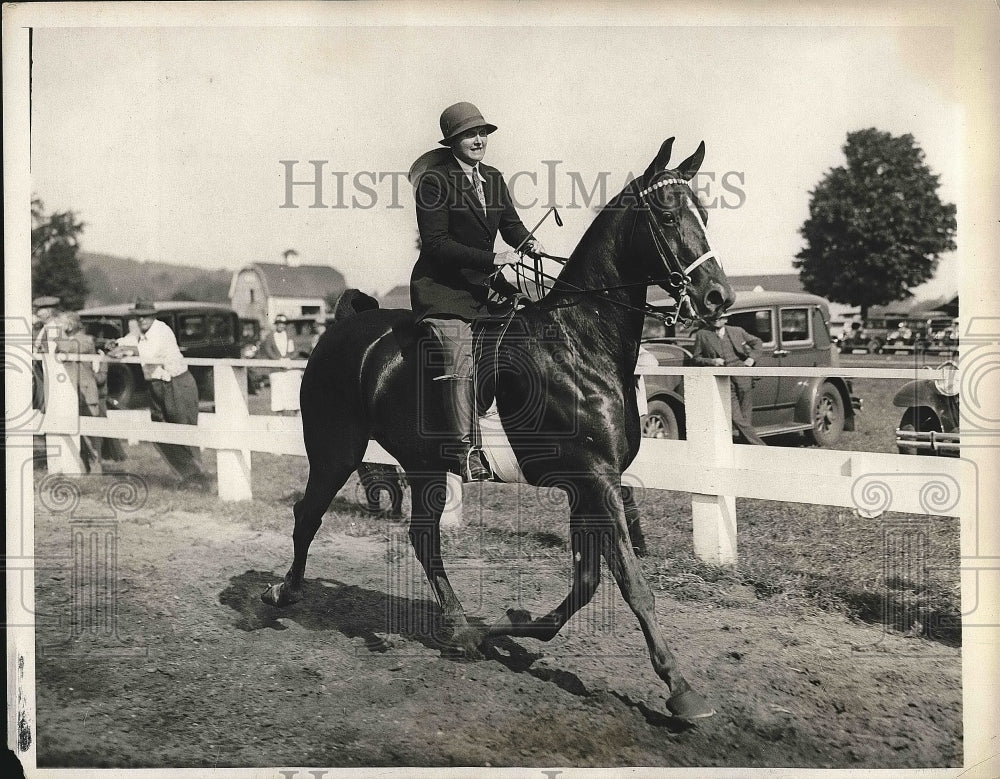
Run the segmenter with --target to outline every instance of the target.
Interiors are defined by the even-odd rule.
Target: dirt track
[[[705,603],[658,592],[658,614],[687,678],[712,701],[719,714],[693,730],[664,715],[663,688],[651,670],[638,624],[606,577],[592,608],[547,645],[526,639],[497,641],[479,663],[451,659],[435,639],[436,610],[407,548],[403,524],[382,520],[373,525],[342,500],[312,547],[305,601],[280,613],[259,603],[259,593],[284,573],[290,558],[290,527],[265,526],[237,513],[224,514],[212,496],[165,498],[156,514],[144,509],[122,516],[117,527],[117,637],[103,637],[71,625],[73,584],[68,516],[37,508],[37,754],[40,766],[445,766],[449,765],[922,767],[961,765],[960,649],[937,642],[893,634],[816,609],[790,616],[748,587],[734,587]],[[453,580],[470,614],[491,620],[515,604],[512,594],[519,587],[523,606],[537,613],[559,601],[566,588],[563,560],[554,558],[490,562],[453,560]],[[96,515],[99,499],[87,494],[73,516]]]

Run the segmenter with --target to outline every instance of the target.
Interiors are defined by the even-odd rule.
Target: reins
[[[638,307],[607,296],[608,301],[622,308],[652,317],[669,326],[689,322],[694,318],[683,315],[685,311],[694,314],[688,293],[691,282],[690,273],[710,259],[718,259],[711,247],[685,267],[681,266],[660,226],[652,215],[652,210],[645,198],[648,194],[665,186],[679,184],[689,187],[689,181],[679,178],[668,178],[657,182],[643,189],[639,189],[638,181],[634,179],[631,186],[641,204],[635,206],[629,240],[631,245],[640,211],[645,213],[653,244],[664,266],[671,269],[666,278],[595,288],[582,288],[545,272],[541,266],[540,259],[549,259],[565,265],[569,258],[542,253],[521,252],[522,247],[550,213],[555,213],[557,224],[563,224],[554,208],[550,208],[531,232],[517,248],[522,257],[526,255],[532,258],[532,264],[521,261],[514,265],[518,289],[524,294],[529,285],[533,285],[536,295],[540,297],[562,285],[572,294],[604,294],[615,291],[657,285],[673,289],[677,304],[673,311],[664,314],[648,304]],[[696,208],[689,205],[706,235],[706,228]],[[505,267],[501,266],[489,276],[491,282]],[[562,304],[547,304],[552,308],[575,304],[571,302]],[[547,291],[544,284],[546,280],[554,283]]]

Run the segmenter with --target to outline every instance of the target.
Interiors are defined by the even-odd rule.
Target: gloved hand
[[[523,248],[524,252],[530,255],[537,255],[545,253],[544,247],[538,239],[533,237],[528,240]]]

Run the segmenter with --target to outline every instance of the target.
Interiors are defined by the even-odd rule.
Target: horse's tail
[[[350,288],[345,290],[339,299],[334,309],[334,321],[339,322],[360,312],[379,308],[379,304],[376,299],[354,288]]]

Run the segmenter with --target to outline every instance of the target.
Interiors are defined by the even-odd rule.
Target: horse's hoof
[[[483,638],[481,634],[471,629],[469,629],[455,635],[450,643],[450,650],[454,656],[471,661],[479,661],[484,659],[484,655],[479,648]]]
[[[284,581],[267,588],[260,596],[261,600],[264,604],[279,608],[291,605],[301,599],[301,593],[294,593]]]
[[[504,616],[492,625],[489,632],[498,635],[505,635],[518,628],[522,628],[533,621],[531,614],[527,610],[511,608],[507,610]]]
[[[716,712],[700,694],[689,688],[668,698],[666,704],[669,711],[679,719],[690,721],[712,717]]]

